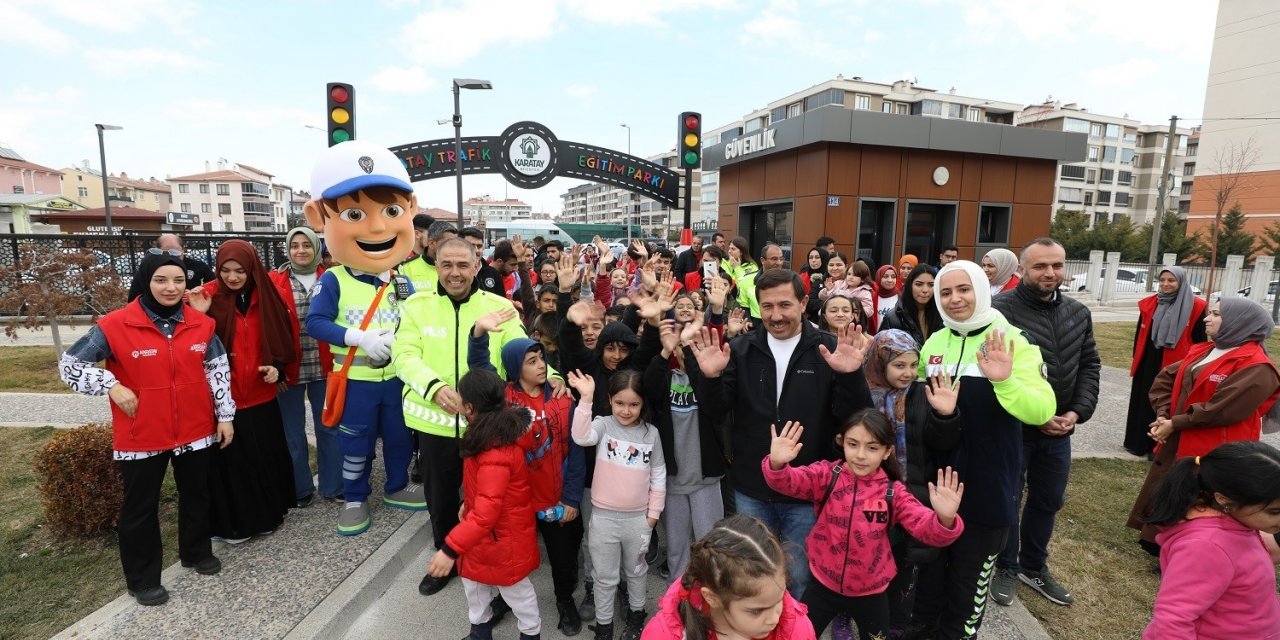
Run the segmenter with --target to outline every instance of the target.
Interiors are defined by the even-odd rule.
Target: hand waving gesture
[[[857,371],[865,360],[869,345],[864,339],[861,326],[847,325],[839,330],[836,349],[833,354],[825,345],[820,345],[819,352],[832,370],[838,373],[851,373]],[[850,326],[854,327],[850,331]]]
[[[780,435],[777,430],[776,424],[771,425],[770,467],[775,470],[780,470],[797,457],[804,444],[799,441],[805,429],[798,421],[787,421]]]
[[[955,413],[957,407],[959,380],[953,381],[945,371],[936,376],[931,376],[925,388],[926,397],[931,407],[940,415],[949,416]]]
[[[589,399],[594,397],[595,383],[594,379],[590,376],[582,374],[579,370],[575,370],[568,373],[568,381],[569,385],[578,392],[580,398]]]
[[[728,344],[720,344],[717,333],[703,326],[699,331],[693,341],[692,349],[701,371],[706,377],[711,378],[719,377],[729,363],[731,352]]]
[[[681,334],[676,327],[676,321],[673,319],[664,319],[661,324],[659,341],[662,347],[662,352],[666,357],[679,349]]]
[[[713,313],[721,313],[725,304],[728,287],[724,280],[718,277],[712,277],[707,282],[707,302],[708,306]]]
[[[959,481],[958,474],[949,466],[945,468],[937,471],[937,482],[928,484],[930,503],[937,515],[939,520],[946,528],[950,529],[954,527],[955,519],[964,491],[964,485]]]
[[[1008,379],[1011,375],[1014,355],[1014,343],[1006,340],[1006,335],[1003,330],[995,329],[989,333],[984,343],[979,347],[978,356],[978,365],[984,376],[993,382],[1001,382]]]
[[[473,331],[473,336],[478,337],[486,333],[498,331],[501,325],[515,318],[517,314],[514,308],[509,307],[504,309],[491,312],[483,315],[476,320]]]
[[[745,330],[746,324],[746,311],[743,307],[738,307],[729,312],[726,324],[726,329],[725,336],[732,337],[739,335]]]
[[[577,280],[577,267],[576,260],[568,251],[561,254],[557,264],[557,279],[559,287],[561,293],[567,293],[571,291]]]

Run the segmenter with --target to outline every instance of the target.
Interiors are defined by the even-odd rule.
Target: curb
[[[1043,627],[1039,620],[1032,615],[1019,598],[1015,598],[1012,604],[1008,606],[1002,606],[1003,610],[1025,640],[1052,640],[1052,638]],[[993,601],[990,603],[995,606],[1000,606]]]
[[[287,640],[340,639],[369,607],[389,588],[396,578],[431,542],[427,533],[430,529],[430,520],[426,512],[419,512],[412,515],[372,554],[349,575],[302,620],[283,637]],[[416,544],[412,541],[420,535],[425,539]]]

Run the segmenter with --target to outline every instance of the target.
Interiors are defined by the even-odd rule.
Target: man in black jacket
[[[703,244],[703,239],[699,236],[695,234],[692,238],[690,248],[677,256],[673,262],[672,269],[675,281],[683,285],[685,276],[689,273],[697,272],[701,267]]]
[[[823,459],[836,459],[835,436],[853,411],[873,405],[861,366],[867,351],[858,334],[849,333],[838,337],[815,329],[803,320],[805,293],[800,276],[786,269],[771,269],[758,280],[757,293],[764,330],[747,333],[722,346],[705,327],[694,341],[694,352],[706,380],[702,409],[713,415],[735,414],[731,432],[732,458],[729,473],[738,512],[758,517],[781,538],[789,552],[789,587],[794,597],[801,598],[810,578],[804,541],[815,523],[814,505],[774,492],[765,484],[761,464],[770,449],[772,424],[780,430],[788,420],[803,424],[803,449],[793,464],[798,467]]]
[[[1074,602],[1070,591],[1055,581],[1047,569],[1047,549],[1057,512],[1062,507],[1070,469],[1071,451],[1070,437],[1077,424],[1089,420],[1098,402],[1101,365],[1093,333],[1091,313],[1082,303],[1057,292],[1064,279],[1065,249],[1051,238],[1040,238],[1026,245],[1020,254],[1024,276],[1016,288],[994,298],[992,305],[1015,326],[1022,329],[1041,350],[1049,381],[1056,392],[1056,416],[1044,425],[1024,425],[1022,467],[1016,492],[1020,497],[1024,478],[1028,492],[1019,525],[999,556],[991,591],[993,600],[1002,605],[1012,604],[1018,578],[1053,602],[1065,606]]]

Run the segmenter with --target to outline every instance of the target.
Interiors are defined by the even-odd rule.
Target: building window
[[[207,214],[211,213],[211,207],[210,203],[201,203],[201,213]]]
[[[1090,123],[1088,121],[1069,117],[1064,119],[1063,130],[1070,132],[1078,132],[1085,133],[1089,132]]]
[[[973,107],[969,107],[967,113],[967,120],[974,122],[981,122],[982,116],[982,112],[978,109]]]
[[[208,183],[201,183],[199,186],[199,194],[209,194],[209,187]]]
[[[1185,214],[1189,213],[1190,207],[1190,201],[1179,201],[1178,212],[1181,214]]]
[[[896,103],[895,109],[895,113],[901,115],[906,115],[910,113],[910,106],[905,103]]]
[[[913,104],[912,111],[914,115],[937,116],[942,116],[944,103],[934,100],[921,100]]]
[[[855,94],[854,108],[857,110],[870,110],[870,96],[858,94]]]
[[[1185,163],[1184,167],[1183,176],[1194,176],[1196,164],[1194,163]]]
[[[191,207],[190,203],[181,203],[180,208],[181,212],[186,213],[191,213]]]
[[[1089,206],[1093,204],[1093,191],[1089,191],[1084,193],[1084,205]]]
[[[1105,212],[1096,212],[1094,216],[1094,226],[1098,225],[1108,221],[1109,217],[1109,213]]]
[[[189,184],[181,183],[178,186],[178,192],[181,194],[185,194],[189,193]]]
[[[1097,170],[1093,169],[1088,169],[1087,172],[1086,182],[1089,184],[1094,184],[1096,181]]]
[[[24,194],[26,189],[22,186],[13,186],[13,193],[16,194]]]
[[[770,113],[770,122],[773,123],[780,122],[786,118],[786,107],[779,107],[774,109]]]
[[[1198,153],[1198,144],[1194,145],[1188,145],[1185,156],[1189,157],[1195,157]]]
[[[1100,181],[1105,184],[1111,184],[1114,180],[1114,170],[1110,169],[1102,169],[1101,172]]]
[[[1120,191],[1122,192],[1116,192],[1115,197],[1115,205],[1118,206],[1125,207],[1129,206],[1129,202],[1130,194],[1127,192]]]
[[[1103,125],[1096,123],[1091,123],[1089,129],[1090,139],[1101,139],[1103,135],[1104,130]]]
[[[88,196],[88,189],[84,187],[78,187],[78,196],[83,198]]]
[[[1099,148],[1096,146],[1088,146],[1088,161],[1095,162],[1099,159]]]
[[[1133,144],[1137,145],[1137,137],[1136,133],[1130,132],[1126,132],[1123,139],[1125,143]]]
[[[1120,163],[1124,165],[1130,165],[1134,164],[1135,156],[1135,151],[1132,149],[1122,148],[1120,151]]]
[[[1083,191],[1081,188],[1069,187],[1059,187],[1058,201],[1063,202],[1078,203],[1082,201]]]
[[[218,211],[219,215],[231,215],[231,205],[228,203],[218,203]]]
[[[1111,201],[1111,192],[1103,190],[1098,192],[1097,203],[1099,205],[1110,205]]]
[[[946,110],[948,118],[955,119],[962,119],[964,114],[964,106],[960,104],[947,103]]]
[[[787,117],[789,118],[798,116],[803,113],[803,105],[800,101],[792,104],[787,107]]]
[[[1105,137],[1110,140],[1116,140],[1120,139],[1121,129],[1119,125],[1115,124],[1107,124],[1106,126]]]
[[[831,89],[806,97],[803,102],[805,112],[821,107],[832,104],[843,105],[845,92],[841,89]]]
[[[1116,154],[1117,148],[1113,146],[1104,146],[1103,149],[1102,161],[1105,163],[1115,163],[1116,159]]]
[[[763,116],[745,122],[744,133],[748,133],[762,129],[765,125],[765,117]]]
[[[1003,246],[1009,243],[1009,231],[1011,210],[1009,206],[982,205],[979,214],[977,243],[982,244],[997,244]]]
[[[886,101],[882,103],[882,113],[892,113],[893,109],[893,103]]]
[[[1117,184],[1123,185],[1127,185],[1131,184],[1132,180],[1132,173],[1129,171],[1119,171],[1117,177]]]
[[[1184,182],[1181,187],[1181,195],[1190,195],[1192,192],[1193,182]]]
[[[222,196],[226,196],[230,195],[230,191],[229,184],[221,183],[217,185],[217,190],[216,188],[217,195]]]
[[[1075,165],[1063,165],[1061,171],[1061,176],[1063,179],[1076,180],[1083,180],[1086,175],[1086,170],[1083,166]]]

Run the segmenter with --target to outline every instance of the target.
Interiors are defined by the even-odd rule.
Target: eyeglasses
[[[181,257],[182,255],[181,251],[172,249],[149,248],[147,252],[152,255],[167,255],[175,257]]]

